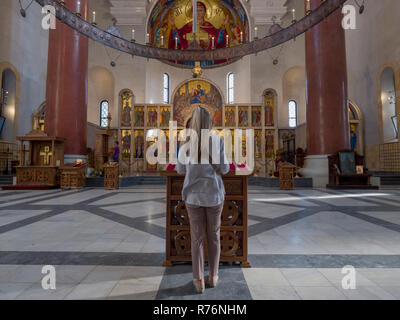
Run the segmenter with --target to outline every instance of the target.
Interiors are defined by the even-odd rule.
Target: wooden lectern
[[[221,230],[220,234],[221,240],[221,262],[240,262],[242,267],[251,267],[248,258],[248,227],[247,186],[248,180],[247,176],[234,175],[234,172],[230,172],[223,176],[223,180],[226,192],[224,208],[222,214]],[[166,257],[163,266],[172,266],[172,262],[183,262],[191,261],[191,249],[190,228],[188,216],[184,202],[182,200],[181,193],[185,176],[180,175],[173,171],[165,171],[160,174],[167,177],[166,225]],[[205,259],[207,259],[207,251],[205,246]]]

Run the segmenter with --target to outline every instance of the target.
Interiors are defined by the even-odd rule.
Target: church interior
[[[400,27],[400,0],[1,0],[0,5],[0,238],[0,300],[73,299],[121,299],[296,300],[400,300],[400,39],[397,33]],[[214,132],[222,137],[226,131],[241,144],[242,157],[254,152],[253,172],[243,176],[230,172],[224,179],[226,198],[222,215],[220,285],[196,296],[191,285],[189,219],[180,194],[184,177],[177,174],[171,163],[170,140],[179,137],[197,106],[205,107],[211,115]],[[159,142],[160,129],[165,133],[167,162],[155,164],[148,160],[148,150]],[[54,266],[57,287],[48,289],[43,288],[43,266]],[[357,279],[347,287],[342,283],[348,269]],[[171,129],[172,120],[176,122],[176,130]]]

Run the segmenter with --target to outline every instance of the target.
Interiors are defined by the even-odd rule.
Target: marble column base
[[[313,179],[313,187],[318,188],[324,187],[324,189],[329,182],[329,168],[328,155],[310,155],[305,158],[304,168],[301,169],[300,172],[304,177],[311,178]]]
[[[76,162],[76,160],[80,159],[81,160],[84,162],[87,162],[87,156],[85,155],[79,155],[69,154],[65,154],[64,157],[64,164]]]

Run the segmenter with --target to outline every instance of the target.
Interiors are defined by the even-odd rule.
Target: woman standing
[[[209,154],[212,154],[213,149],[219,148],[219,164],[201,164],[201,130],[206,129],[211,130],[212,123],[210,114],[204,107],[199,107],[194,110],[191,118],[190,127],[197,134],[198,140],[198,164],[182,164],[185,154],[184,148],[181,147],[177,168],[178,173],[185,174],[184,185],[182,191],[182,198],[186,206],[190,223],[192,264],[194,280],[193,281],[195,288],[198,293],[203,293],[205,289],[204,272],[204,240],[205,234],[207,231],[209,274],[209,286],[216,287],[218,280],[218,276],[220,253],[220,233],[221,215],[223,207],[225,195],[224,185],[220,174],[226,174],[229,170],[229,164],[226,159],[223,139],[216,135],[210,135],[209,144]]]

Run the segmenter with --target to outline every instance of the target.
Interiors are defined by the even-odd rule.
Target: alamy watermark
[[[41,273],[45,275],[42,279],[41,284],[43,289],[46,290],[55,290],[56,288],[56,271],[54,266],[50,265],[46,265],[42,267]]]
[[[341,273],[344,274],[341,284],[343,289],[346,290],[355,290],[356,288],[356,270],[353,266],[349,265],[347,265],[342,268]]]

